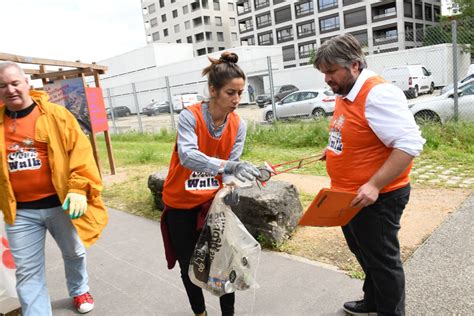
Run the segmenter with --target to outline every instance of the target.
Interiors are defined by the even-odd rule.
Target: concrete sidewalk
[[[159,223],[122,212],[110,209],[110,221],[101,239],[88,252],[88,261],[91,291],[96,301],[96,307],[89,315],[192,315],[177,267],[172,270],[166,268]],[[362,282],[351,278],[331,266],[319,264],[296,257],[266,251],[261,254],[257,277],[261,289],[238,292],[236,296],[236,315],[345,315],[341,308],[344,301],[360,298]],[[47,270],[48,286],[53,304],[53,315],[73,315],[77,314],[72,308],[66,289],[63,265],[59,251],[51,237],[47,239]],[[206,295],[206,302],[209,315],[220,315],[219,302],[216,296]]]
[[[474,315],[474,194],[472,194],[464,202],[431,236],[413,255],[405,264],[405,268],[407,284],[407,314],[414,315]]]

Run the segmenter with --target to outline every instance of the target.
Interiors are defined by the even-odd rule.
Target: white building
[[[305,0],[299,1],[269,0],[237,0],[237,7],[239,30],[242,45],[282,45],[284,64],[286,68],[308,65],[311,50],[315,50],[326,40],[342,33],[351,33],[365,46],[368,53],[380,53],[405,49],[421,46],[424,34],[426,28],[438,23],[440,14],[440,0]]]
[[[108,107],[111,98],[114,106],[124,105],[129,107],[133,113],[137,112],[136,102],[140,111],[145,106],[152,100],[159,101],[168,100],[168,86],[171,96],[187,93],[196,93],[207,96],[207,78],[202,76],[202,70],[210,64],[207,56],[193,56],[193,48],[191,44],[175,44],[151,43],[144,47],[98,62],[101,65],[106,65],[109,69],[107,73],[101,76],[101,85],[104,92],[104,98]],[[238,64],[247,75],[247,83],[252,85],[256,93],[264,92],[264,78],[268,73],[268,56],[272,61],[272,70],[276,71],[283,69],[281,46],[267,46],[265,47],[238,47],[226,50],[236,53],[239,57]],[[241,103],[249,103],[249,98],[247,88],[243,94]],[[214,58],[219,59],[221,52],[216,52],[208,55]]]
[[[142,0],[142,7],[147,43],[157,42],[166,43],[186,43],[193,44],[194,51],[194,55],[198,56],[207,54],[233,47],[241,46],[238,36],[237,18],[235,1],[217,0],[184,1],[168,0],[162,0],[152,1]]]

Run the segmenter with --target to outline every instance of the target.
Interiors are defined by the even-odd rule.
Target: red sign
[[[100,132],[109,130],[107,116],[103,99],[103,96],[101,88],[89,87],[85,88],[87,102],[88,106],[91,126],[92,132],[95,134]]]

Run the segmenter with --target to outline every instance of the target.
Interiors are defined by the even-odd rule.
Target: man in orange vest
[[[85,245],[89,246],[97,240],[107,222],[107,213],[101,198],[102,183],[89,140],[83,132],[74,116],[64,107],[49,102],[47,93],[29,89],[28,81],[22,69],[14,62],[0,62],[0,102],[6,106],[0,106],[0,209],[3,211],[7,236],[16,267],[16,288],[21,305],[23,315],[51,315],[52,311],[45,278],[45,258],[44,254],[46,231],[50,232],[61,250],[63,256],[68,290],[76,309],[81,313],[89,312],[94,306],[94,301],[89,292]]]
[[[330,124],[329,142],[325,152],[326,165],[333,189],[357,193],[352,205],[363,209],[342,229],[349,248],[353,252],[366,275],[363,287],[364,295],[362,300],[347,302],[343,305],[345,311],[352,314],[367,313],[377,313],[381,315],[405,315],[405,282],[398,238],[397,234],[400,228],[400,219],[410,194],[409,173],[415,156],[419,155],[425,142],[408,107],[406,98],[402,91],[366,68],[365,56],[358,41],[350,33],[333,38],[323,43],[316,53],[314,66],[325,75],[325,81],[337,95],[335,111]]]

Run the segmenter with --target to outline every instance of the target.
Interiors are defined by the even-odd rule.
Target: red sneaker
[[[73,303],[78,312],[83,314],[86,313],[90,312],[94,307],[94,300],[92,296],[91,296],[89,292],[86,292],[86,293],[76,296],[73,299]]]

